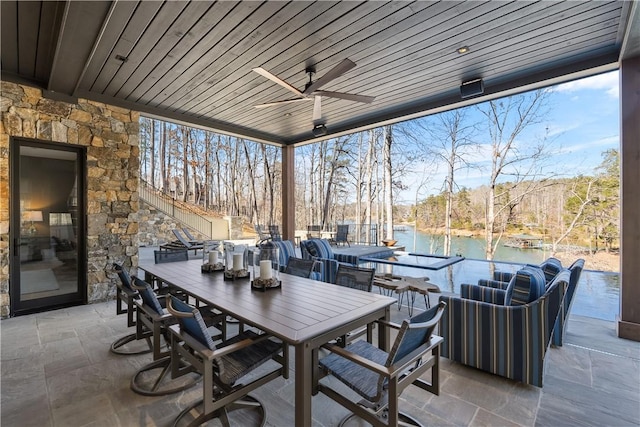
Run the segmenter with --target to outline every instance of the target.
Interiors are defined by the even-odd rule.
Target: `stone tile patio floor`
[[[1,348],[0,423],[2,427],[21,426],[168,426],[183,407],[196,400],[201,393],[199,386],[186,392],[164,397],[146,397],[135,394],[129,388],[129,381],[136,369],[150,361],[150,355],[118,356],[109,352],[109,346],[116,339],[130,332],[124,316],[116,316],[115,302],[112,301],[7,319],[0,322]],[[525,385],[442,359],[441,364],[441,394],[435,396],[414,387],[408,388],[402,396],[401,409],[420,419],[425,425],[542,426],[625,426],[640,425],[640,343],[616,338],[615,323],[585,317],[571,316],[565,346],[549,350],[543,389]],[[267,426],[293,426],[293,371],[291,378],[272,381],[255,393],[267,406]],[[335,426],[348,412],[320,393],[313,400],[314,426]],[[407,316],[406,306],[400,312],[394,307],[392,311],[394,321]],[[433,303],[438,296],[431,295]]]

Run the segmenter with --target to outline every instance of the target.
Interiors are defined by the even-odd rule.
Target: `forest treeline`
[[[527,130],[541,124],[546,116],[549,91],[539,90],[423,118],[297,147],[295,153],[296,230],[314,224],[329,229],[338,223],[374,224],[382,231],[376,238],[392,238],[394,223],[403,221],[416,222],[418,227],[445,234],[444,253],[449,253],[451,236],[455,228],[485,235],[487,259],[492,259],[495,249],[508,234],[527,233],[541,236],[554,245],[576,245],[608,250],[617,246],[619,238],[619,161],[617,149],[602,152],[602,161],[591,174],[569,177],[568,165],[549,165],[554,143],[547,135],[527,134]],[[176,198],[193,203],[216,215],[240,215],[247,224],[279,224],[281,220],[281,151],[278,147],[143,117],[141,121],[141,179]],[[459,187],[457,180],[462,171],[481,168],[485,183],[476,188]],[[397,203],[398,195],[410,188],[415,191],[414,203]],[[436,194],[425,195],[426,184],[442,189]],[[441,185],[432,181],[443,176]]]

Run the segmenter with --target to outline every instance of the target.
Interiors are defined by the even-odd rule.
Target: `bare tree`
[[[490,165],[491,169],[486,202],[485,231],[486,246],[485,250],[486,258],[491,260],[505,230],[507,221],[503,220],[499,228],[497,222],[499,216],[519,201],[510,197],[509,190],[526,179],[533,183],[540,172],[544,158],[547,154],[546,139],[538,140],[531,138],[525,142],[519,140],[525,130],[535,124],[539,123],[546,117],[548,93],[544,90],[537,90],[492,101],[477,106],[478,110],[487,120],[487,126],[490,139]],[[511,184],[503,187],[499,192],[497,186],[504,177],[509,177]],[[493,237],[495,232],[499,233],[498,238]],[[521,195],[517,197],[521,200]]]
[[[467,169],[473,166],[469,159],[470,155],[478,149],[478,144],[473,139],[478,124],[469,121],[469,109],[463,108],[439,114],[427,119],[415,121],[417,126],[428,134],[430,138],[429,144],[425,144],[425,154],[429,157],[434,158],[446,166],[446,175],[444,185],[444,194],[446,199],[445,214],[444,255],[451,256],[452,218],[454,193],[458,188],[456,181],[456,173],[461,170]]]

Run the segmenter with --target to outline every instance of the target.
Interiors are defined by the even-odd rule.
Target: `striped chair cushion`
[[[271,242],[279,249],[279,257],[280,267],[283,272],[287,264],[290,256],[296,257],[294,244],[288,240],[281,240],[279,241],[275,241]]]
[[[562,269],[561,263],[557,258],[550,257],[538,266],[542,269],[545,278],[546,284],[550,283]]]
[[[505,282],[496,280],[495,280],[482,279],[478,280],[478,286],[483,286],[498,289],[506,290],[508,286],[510,279]]]
[[[323,239],[308,239],[307,242],[307,248],[311,254],[313,256],[321,258],[334,259],[334,254],[330,244],[327,240]]]
[[[527,304],[541,297],[545,291],[545,282],[544,275],[539,267],[535,267],[527,266],[517,272],[510,282],[505,294],[504,305],[514,306]]]
[[[494,304],[504,305],[506,291],[502,289],[468,284],[460,284],[460,297],[463,298],[486,302]]]

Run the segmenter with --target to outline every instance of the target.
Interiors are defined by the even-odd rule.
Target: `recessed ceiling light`
[[[285,113],[284,115],[285,117],[289,117],[293,115],[290,113]]]
[[[469,47],[467,46],[462,46],[457,49],[457,52],[460,54],[464,54],[469,52]]]

